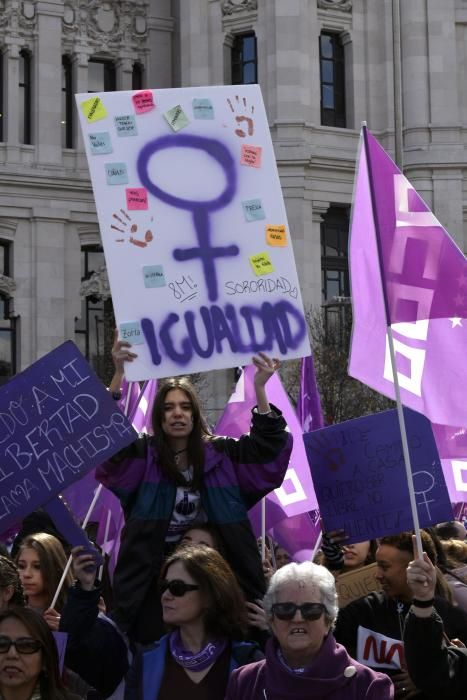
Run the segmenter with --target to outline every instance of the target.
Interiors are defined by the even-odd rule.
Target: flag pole
[[[423,558],[423,551],[417,507],[414,488],[410,456],[404,414],[401,400],[399,380],[397,370],[389,307],[384,278],[383,260],[378,210],[376,206],[373,183],[372,166],[368,143],[368,135],[366,122],[362,122],[362,130],[368,173],[369,185],[375,229],[379,268],[385,308],[388,344],[389,348],[394,387],[395,391],[397,412],[402,445],[411,510],[418,553],[418,558]]]
[[[265,556],[266,544],[265,540],[266,534],[266,497],[263,497],[261,501],[261,560],[265,562]]]

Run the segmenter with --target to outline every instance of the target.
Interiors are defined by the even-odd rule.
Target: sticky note
[[[148,201],[147,190],[144,188],[128,188],[125,190],[126,196],[127,210],[148,210]]]
[[[107,184],[110,185],[127,184],[129,180],[128,179],[127,167],[125,163],[109,163],[105,164]]]
[[[210,119],[214,119],[214,109],[211,100],[207,98],[194,98],[192,101],[192,106],[194,118],[203,120]]]
[[[145,341],[141,326],[139,322],[130,322],[128,323],[120,324],[119,329],[119,339],[124,340],[134,345],[143,344]]]
[[[143,266],[143,272],[144,284],[146,288],[150,288],[161,287],[166,286],[166,282],[162,265],[153,265],[149,266]]]
[[[173,131],[178,132],[189,124],[189,121],[186,115],[183,111],[181,106],[177,105],[166,112],[164,115],[165,118],[173,130]]]
[[[88,134],[89,141],[90,145],[91,153],[95,155],[102,154],[108,154],[113,152],[110,136],[109,132],[102,132],[98,133],[92,133]]]
[[[285,225],[266,225],[266,240],[269,245],[282,247],[287,246],[287,238],[286,229]]]
[[[260,199],[253,199],[251,200],[243,201],[242,205],[246,221],[255,221],[267,218],[263,209],[262,204]]]
[[[152,92],[149,90],[144,90],[133,95],[132,98],[133,103],[136,114],[141,114],[145,113],[154,109],[156,105],[155,105]]]
[[[88,122],[92,123],[107,117],[107,111],[104,106],[102,101],[97,95],[81,103],[81,108]]]
[[[251,167],[260,168],[262,159],[262,148],[258,146],[254,146],[250,145],[242,144],[241,149],[241,156],[240,163]]]
[[[121,137],[132,136],[136,136],[137,134],[136,120],[134,115],[119,115],[114,117],[117,135]]]
[[[255,255],[251,255],[249,259],[254,272],[257,276],[267,274],[274,272],[274,268],[272,263],[267,252],[263,252]]]

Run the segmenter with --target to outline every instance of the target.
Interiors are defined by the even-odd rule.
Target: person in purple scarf
[[[188,698],[192,700],[223,700],[229,676],[236,667],[263,657],[257,646],[250,642],[242,641],[247,625],[246,609],[242,592],[229,566],[217,551],[204,545],[182,547],[166,561],[162,570],[160,583],[161,601],[164,622],[171,631],[157,642],[137,654],[126,678],[125,700],[172,700],[176,698]]]
[[[291,563],[278,570],[272,577],[264,601],[264,606],[274,637],[267,643],[265,659],[234,671],[228,685],[226,700],[323,700],[388,700],[394,697],[393,685],[386,675],[374,671],[352,659],[344,648],[335,641],[332,630],[338,613],[337,600],[334,577],[325,567],[309,562]]]

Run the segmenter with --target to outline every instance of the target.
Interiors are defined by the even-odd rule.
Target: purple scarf
[[[184,648],[179,631],[178,629],[170,634],[169,641],[170,652],[174,660],[180,665],[187,670],[195,672],[201,671],[214,664],[227,647],[227,640],[217,640],[207,643],[199,652],[194,653]]]

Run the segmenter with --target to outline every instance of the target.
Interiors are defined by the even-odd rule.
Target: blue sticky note
[[[265,219],[266,217],[262,204],[260,199],[254,199],[250,200],[244,201],[243,200],[242,205],[246,221],[255,221]]]
[[[128,178],[127,167],[125,163],[107,163],[105,166],[106,172],[107,184],[109,185],[128,184],[129,180]]]
[[[161,287],[166,286],[166,282],[162,265],[154,265],[150,266],[143,266],[143,272],[144,284],[146,288],[150,288]]]
[[[195,119],[200,119],[204,120],[209,119],[214,119],[214,109],[211,100],[207,98],[194,98],[192,102],[193,114]]]
[[[108,154],[113,152],[110,136],[109,132],[100,132],[98,133],[90,133],[88,136],[90,145],[91,153],[96,155],[101,154]]]
[[[137,129],[135,115],[119,115],[114,117],[115,125],[118,137],[136,136],[138,132],[137,133]]]
[[[128,323],[120,324],[119,329],[119,339],[131,343],[132,345],[143,344],[145,341],[141,326],[139,322],[132,322]]]

